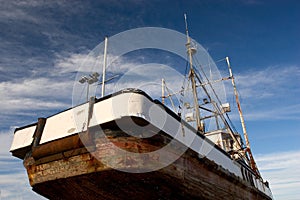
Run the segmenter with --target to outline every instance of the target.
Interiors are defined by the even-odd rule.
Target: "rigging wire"
[[[184,79],[182,85],[180,94],[181,96],[179,101],[178,110],[178,114],[182,115],[181,114],[183,104],[183,100],[185,88],[187,76],[188,64],[188,62],[186,62],[185,70],[184,75]]]
[[[202,65],[202,67],[206,67],[211,65],[210,64],[222,62],[223,61],[227,59],[225,58],[223,58],[216,61],[214,61],[212,62],[208,61],[208,63],[204,65]],[[194,56],[194,58],[195,58],[195,57]]]
[[[80,93],[79,100],[83,97],[83,93],[85,90],[87,86],[85,86],[85,83],[82,88]],[[77,101],[75,105],[78,105],[80,103],[78,102]]]
[[[224,115],[221,114],[222,113],[219,107],[214,104],[216,103],[213,103],[213,105],[217,112],[220,113],[220,115],[219,115],[224,124],[228,129],[229,130],[229,134],[230,134],[233,140],[235,140],[236,144],[238,144],[241,149],[243,149],[242,145],[237,139],[235,136],[233,131],[231,127],[228,123],[229,122],[225,119]],[[211,98],[204,85],[203,87],[202,87],[204,91],[207,95],[210,100],[210,103],[211,101],[212,103]],[[197,80],[201,83],[200,77],[199,76],[197,73],[195,73]]]
[[[232,128],[232,123],[227,113],[226,112],[227,121],[224,116],[224,115],[221,114],[219,115],[223,122],[225,126],[227,126],[229,130],[232,134],[233,139],[236,140],[237,144],[239,144],[239,145],[241,149],[243,148],[243,144],[238,141],[234,134],[233,128],[236,130],[234,126]],[[208,78],[203,68],[199,63],[198,59],[194,57],[195,61],[195,63],[197,63],[205,78],[213,93],[220,105],[222,104],[216,92]],[[211,103],[211,98],[208,92],[207,91],[206,87],[203,84],[202,87],[204,91],[207,95]],[[199,69],[195,68],[196,74],[196,76],[199,82],[201,83],[201,81],[199,75],[201,75],[198,70]],[[219,110],[221,109],[217,106],[214,106],[216,110],[220,113],[223,113]]]
[[[203,67],[201,66],[197,58],[195,57],[194,56],[195,63],[199,64],[198,65],[198,69],[199,67],[202,72],[208,84],[212,90],[214,95],[218,101],[218,103],[221,105],[222,104],[221,101],[215,91],[212,85],[205,72],[204,71]],[[201,72],[200,74],[197,68],[195,68],[195,71],[199,74],[201,75]],[[205,87],[204,85],[203,87]]]
[[[219,104],[221,105],[222,103],[215,91],[215,89],[213,87],[206,74],[204,71],[203,66],[200,65],[198,60],[195,56],[194,59],[195,57],[195,63],[199,64],[198,65],[198,66],[204,75],[206,79],[206,80],[208,83],[214,94],[214,95],[217,99]],[[229,117],[227,113],[225,114],[228,121],[230,125],[235,132],[237,132],[237,130],[232,121]],[[225,60],[227,58],[222,58],[224,59],[220,59],[216,62],[220,62]],[[200,74],[197,68],[195,68],[198,74]]]
[[[229,122],[230,125],[235,133],[237,133],[238,132],[232,121],[229,117],[228,113],[225,113],[226,117]]]
[[[169,94],[171,94],[171,93],[168,87],[167,86],[167,85],[164,81],[164,85],[168,93],[168,97],[169,97],[170,101],[171,104],[174,111],[176,110],[175,107],[174,103],[172,99],[172,95],[171,97]]]

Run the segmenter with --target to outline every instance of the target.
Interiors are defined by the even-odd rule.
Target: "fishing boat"
[[[10,150],[13,156],[22,159],[27,172],[30,184],[35,192],[49,199],[191,199],[264,199],[269,200],[273,199],[268,182],[264,181],[257,167],[251,150],[237,90],[228,57],[225,58],[229,71],[229,77],[214,81],[231,81],[243,130],[243,136],[235,131],[227,114],[231,110],[229,105],[220,101],[211,80],[205,79],[206,75],[197,70],[193,63],[193,56],[197,52],[191,41],[186,22],[186,46],[188,61],[188,71],[187,76],[190,88],[184,88],[179,92],[183,95],[188,90],[192,95],[192,102],[181,102],[180,109],[176,111],[165,104],[167,99],[171,100],[173,94],[168,91],[165,81],[162,79],[162,92],[161,99],[154,99],[143,91],[137,88],[127,88],[108,95],[104,95],[105,79],[105,67],[103,68],[102,83],[102,98],[88,97],[88,101],[46,118],[39,118],[38,122],[15,129],[13,142]],[[99,73],[94,73],[88,77],[83,77],[79,82],[88,82],[88,85],[98,81]],[[207,120],[213,120],[216,125],[216,130],[208,130],[205,126]],[[199,98],[199,89],[203,97]]]

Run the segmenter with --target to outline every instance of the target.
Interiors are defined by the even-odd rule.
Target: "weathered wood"
[[[45,124],[47,119],[45,118],[38,118],[38,121],[36,129],[34,133],[33,139],[34,138],[32,146],[33,149],[39,145],[43,131]]]
[[[87,132],[84,132],[79,135],[79,134],[72,135],[68,137],[53,141],[47,143],[42,145],[39,145],[33,148],[32,153],[32,157],[33,155],[34,159],[38,159],[52,155],[58,154],[67,151],[76,149],[81,148],[85,146],[94,146],[92,140],[88,134]]]
[[[114,132],[119,137],[114,137],[112,132],[109,138],[109,142],[105,142],[104,138],[97,138],[95,143],[96,147],[93,152],[85,152],[74,149],[77,153],[66,152],[64,158],[57,156],[57,160],[42,158],[36,161],[31,157],[24,160],[24,164],[27,170],[30,181],[34,191],[50,199],[110,199],[114,200],[125,199],[210,199],[218,200],[233,199],[255,200],[256,199],[271,199],[265,195],[245,181],[244,181],[230,173],[226,170],[205,158],[200,159],[196,153],[191,150],[187,150],[180,158],[170,165],[159,170],[146,173],[128,173],[116,170],[109,167],[96,158],[101,158],[115,163],[115,167],[120,169],[128,167],[138,169],[142,167],[149,167],[156,161],[157,157],[137,157],[114,154],[113,149],[111,145],[115,145],[127,151],[134,152],[145,152],[154,151],[159,147],[163,146],[168,139],[163,136],[155,139],[155,143],[149,139],[141,139],[122,135],[120,132]],[[176,154],[176,150],[168,149],[171,155]]]

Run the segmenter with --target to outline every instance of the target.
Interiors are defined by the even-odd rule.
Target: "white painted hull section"
[[[36,128],[36,125],[33,125],[26,128],[16,131],[14,135],[13,141],[11,146],[10,151],[12,151],[26,147],[28,147],[32,144],[33,140],[33,136]]]

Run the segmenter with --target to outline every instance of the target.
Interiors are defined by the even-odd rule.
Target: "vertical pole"
[[[231,78],[232,83],[234,90],[234,92],[238,109],[239,114],[242,127],[245,140],[247,149],[246,148],[246,152],[248,152],[250,159],[250,163],[251,167],[259,177],[259,172],[258,170],[255,162],[251,151],[250,144],[245,124],[244,119],[242,112],[241,105],[240,103],[238,94],[237,89],[235,83],[234,77],[232,71],[229,60],[229,57],[226,57],[226,61],[228,66],[230,78]]]
[[[195,73],[193,68],[192,57],[191,40],[189,36],[188,29],[186,13],[184,16],[186,28],[187,43],[186,44],[187,52],[189,57],[189,61],[190,69],[189,76],[191,79],[193,93],[194,105],[195,112],[196,116],[197,130],[201,132],[201,133],[205,133],[204,132],[203,122],[202,124],[200,118],[200,113],[198,99],[197,90],[196,88]]]
[[[247,148],[250,148],[250,145],[247,133],[245,124],[240,103],[238,94],[237,89],[236,87],[234,78],[232,72],[230,64],[229,59],[230,58],[226,57],[226,61],[228,66],[229,72],[233,87],[237,105],[238,106],[238,110],[239,114],[242,127],[244,136],[245,138]]]
[[[103,69],[102,78],[102,98],[105,94],[105,76],[106,70],[107,54],[107,47],[108,39],[109,38],[105,37],[105,41],[104,52]]]
[[[87,81],[87,93],[86,97],[87,99],[87,103],[89,100],[89,85],[90,85]]]
[[[162,86],[162,104],[166,103],[165,102],[165,92],[164,88],[165,88],[164,82],[165,82],[163,78],[162,80],[162,84],[161,82]]]
[[[44,118],[39,118],[38,121],[35,132],[34,132],[32,149],[33,149],[39,145],[40,143],[40,142],[42,135],[44,127],[46,123],[46,120],[48,119]]]

